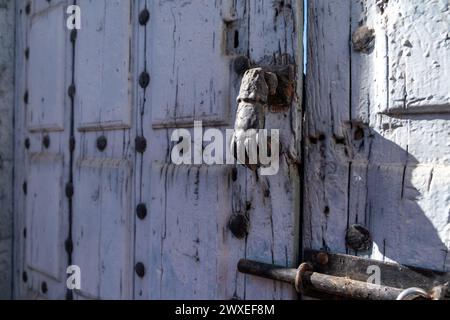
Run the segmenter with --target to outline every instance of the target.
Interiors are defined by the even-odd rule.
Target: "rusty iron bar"
[[[313,272],[307,271],[302,273],[301,281],[304,288],[310,290],[350,299],[363,300],[396,300],[403,290],[396,288],[372,284],[365,282],[352,280],[348,278],[344,278]],[[298,270],[279,266],[261,263],[249,260],[241,260],[238,264],[238,270],[242,273],[248,274],[264,278],[283,282],[295,285]]]

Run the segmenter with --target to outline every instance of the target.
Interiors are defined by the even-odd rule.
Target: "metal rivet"
[[[104,136],[102,136],[97,139],[97,149],[102,152],[106,149],[107,145],[107,138]]]
[[[26,138],[24,143],[25,147],[27,150],[30,149],[31,143],[30,144],[30,139],[28,138]]]
[[[77,30],[75,29],[74,28],[71,32],[70,36],[70,40],[72,43],[76,41],[77,37]]]
[[[27,195],[27,182],[25,182],[27,181],[23,182],[22,188],[24,195]]]
[[[146,150],[147,146],[147,142],[145,138],[143,137],[136,137],[135,142],[135,148],[138,153],[144,153]]]
[[[42,142],[44,147],[47,149],[50,147],[50,138],[47,134],[45,137],[44,135]]]
[[[145,276],[145,272],[146,272],[144,264],[140,262],[138,262],[135,267],[135,271],[137,275],[141,278],[143,278]]]
[[[249,225],[249,221],[247,217],[241,214],[236,214],[231,217],[228,227],[232,233],[236,238],[241,239],[245,238],[248,234]]]
[[[73,137],[72,136],[69,140],[69,148],[72,153],[75,150],[76,142],[75,138]]]
[[[138,205],[136,209],[136,213],[138,217],[140,220],[144,220],[146,218],[147,214],[148,213],[147,208],[145,204],[142,203]]]
[[[245,72],[250,69],[251,63],[250,65],[250,60],[245,56],[238,56],[234,61],[234,69],[237,74],[241,76],[244,75]]]
[[[375,33],[374,29],[372,29],[366,26],[362,26],[355,31],[352,36],[353,49],[358,52],[367,53],[371,53],[374,47],[375,41]]]
[[[142,72],[139,78],[139,83],[141,87],[141,88],[145,88],[149,85],[150,81],[150,76],[146,71]]]
[[[74,84],[71,84],[68,89],[68,93],[69,97],[73,98],[75,96],[76,92],[76,88]]]
[[[150,18],[150,14],[146,7],[145,9],[140,12],[139,17],[139,22],[141,26],[146,25]]]
[[[327,265],[329,261],[329,257],[327,253],[325,252],[321,252],[316,255],[317,262],[321,265]]]
[[[25,283],[27,283],[28,279],[28,275],[26,271],[25,270],[22,274],[22,281]]]
[[[231,177],[233,182],[236,182],[238,178],[238,172],[237,168],[233,168],[231,173]]]
[[[24,94],[23,100],[25,104],[28,104],[29,98],[29,94],[27,90]]]
[[[65,246],[66,254],[67,252],[70,256],[73,252],[73,241],[71,239],[67,239],[65,242]]]
[[[47,283],[45,282],[46,281],[42,282],[41,286],[41,290],[43,294],[46,294],[48,291]]]
[[[74,194],[74,187],[72,183],[67,183],[65,190],[66,197],[68,198],[72,198]]]
[[[346,237],[346,241],[347,247],[356,251],[365,251],[369,250],[372,246],[372,239],[370,233],[364,226],[358,225],[353,225],[347,230]]]
[[[28,16],[31,12],[31,4],[32,3],[28,2],[25,8],[25,12]]]

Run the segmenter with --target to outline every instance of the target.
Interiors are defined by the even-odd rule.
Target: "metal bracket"
[[[450,277],[449,273],[435,271],[370,260],[357,257],[311,250],[305,250],[305,262],[297,269],[293,269],[246,260],[241,260],[237,266],[240,272],[278,281],[289,283],[295,286],[298,291],[310,297],[322,298],[330,298],[339,297],[348,299],[371,300],[398,300],[402,298],[425,298],[437,300],[443,300],[450,299],[449,285]],[[379,268],[381,279],[381,284],[375,284],[368,280],[374,267]]]

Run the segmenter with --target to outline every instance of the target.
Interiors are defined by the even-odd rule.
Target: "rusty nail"
[[[142,10],[139,15],[139,22],[142,26],[146,25],[150,18],[150,14],[147,8],[146,8]]]
[[[150,75],[145,71],[143,72],[142,72],[139,78],[139,83],[142,89],[146,88],[149,85],[150,81]]]
[[[102,136],[97,139],[97,149],[102,152],[106,149],[107,145],[107,138],[104,136]]]
[[[137,215],[140,220],[144,220],[146,218],[148,211],[147,213],[147,208],[145,204],[141,203],[140,205],[139,203],[136,209],[136,213]]]
[[[145,272],[146,272],[144,264],[140,262],[138,262],[135,267],[135,271],[137,275],[141,278],[143,278],[145,276]]]

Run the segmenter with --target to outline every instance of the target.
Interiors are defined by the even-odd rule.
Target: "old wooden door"
[[[423,1],[401,0],[368,1],[314,0],[309,3],[309,58],[308,62],[305,154],[305,224],[304,235],[306,247],[355,254],[380,260],[391,261],[448,272],[450,265],[448,251],[450,244],[450,169],[450,85],[448,81],[450,74],[450,1]],[[370,231],[374,244],[370,251],[356,252],[347,246],[345,240],[346,230],[354,224],[362,225]]]
[[[16,126],[16,238],[15,297],[36,296],[47,298],[106,299],[233,299],[268,299],[295,298],[296,294],[290,286],[244,276],[236,271],[237,260],[245,257],[292,267],[298,265],[300,200],[299,176],[300,114],[302,78],[302,1],[207,1],[97,0],[57,1],[20,1],[17,7],[18,24],[17,41],[18,56]],[[279,174],[269,177],[260,176],[243,167],[231,165],[174,165],[171,159],[172,131],[182,128],[192,130],[195,121],[202,121],[204,128],[232,129],[241,77],[235,70],[235,59],[246,55],[253,65],[295,65],[298,88],[294,104],[287,112],[268,114],[267,128],[279,129],[283,146]],[[66,7],[74,3],[81,8],[81,30],[73,31],[66,29]],[[81,269],[81,289],[69,292],[66,286],[66,268],[72,264]],[[229,225],[239,226],[233,233]]]

